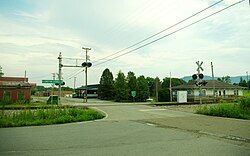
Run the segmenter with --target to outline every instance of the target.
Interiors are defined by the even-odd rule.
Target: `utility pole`
[[[54,95],[54,88],[55,84],[53,82],[52,87],[52,95]],[[56,73],[52,73],[53,77],[53,80],[55,80],[55,77]]]
[[[172,84],[171,75],[171,71],[170,74],[170,82],[169,86],[170,94],[170,102],[172,102]]]
[[[59,55],[58,60],[59,58],[59,71],[58,75],[59,81],[59,96],[58,101],[59,99],[58,104],[62,103],[61,102],[61,86],[62,72],[62,65],[63,67],[62,62],[62,55],[60,51]]]
[[[74,94],[75,92],[75,87],[76,81],[76,77],[74,77]]]
[[[201,61],[202,62],[197,61],[196,63],[198,67],[197,70],[199,76],[201,73],[201,69],[203,72],[203,68],[200,66],[204,63]],[[202,104],[202,100],[201,95],[202,97],[201,93],[202,95],[201,85],[199,85],[199,98],[200,104]],[[198,81],[201,82],[201,78],[199,77]]]
[[[25,69],[25,75],[24,76],[25,78],[25,82],[27,82],[26,78],[26,74],[27,74]]]
[[[246,89],[249,89],[249,82],[248,75],[248,71],[246,72],[247,78],[247,86],[248,88]]]
[[[214,76],[213,63],[211,61],[211,69],[212,73],[213,87],[213,100],[215,103],[215,83]]]
[[[85,101],[87,104],[87,65],[85,68]],[[86,53],[86,59],[85,60],[87,64],[88,61],[88,55],[87,54],[90,49],[91,51],[91,48],[82,47],[83,51],[84,49]]]
[[[155,83],[156,97],[156,102],[158,102],[158,77],[156,77],[155,79]]]

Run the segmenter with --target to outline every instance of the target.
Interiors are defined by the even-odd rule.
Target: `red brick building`
[[[18,77],[0,77],[0,100],[7,99],[9,99],[14,102],[18,100],[30,100],[31,96],[31,89],[34,84],[33,85],[28,82],[28,78]]]

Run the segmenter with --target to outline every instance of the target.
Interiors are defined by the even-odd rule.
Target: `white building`
[[[235,85],[230,84],[215,80],[206,80],[207,84],[206,85],[201,87],[201,97],[204,98],[209,99],[213,99],[213,90],[215,90],[215,95],[216,99],[235,99],[235,97],[242,96],[243,96],[243,93],[244,87],[242,87]],[[200,91],[198,85],[197,87],[194,81],[190,81],[189,83],[173,87],[172,86],[173,93],[173,97],[176,97],[177,93],[177,91],[182,91],[180,90],[187,91],[188,95],[188,101],[194,101],[199,100]]]

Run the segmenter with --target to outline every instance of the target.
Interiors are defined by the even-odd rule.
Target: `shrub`
[[[241,98],[239,101],[240,107],[243,109],[250,109],[250,97],[244,97],[246,98]]]
[[[217,104],[219,105],[210,106],[200,107],[196,112],[196,113],[201,114],[215,116],[226,117],[233,118],[246,119],[250,119],[250,110],[248,109],[242,109],[242,106],[238,104]]]
[[[23,110],[15,111],[11,113],[2,113],[0,117],[0,127],[14,127],[21,126],[40,125],[59,124],[73,122],[85,121],[90,120],[99,119],[104,118],[102,114],[96,111],[90,109],[70,108],[55,108],[51,109],[47,109],[29,110]]]

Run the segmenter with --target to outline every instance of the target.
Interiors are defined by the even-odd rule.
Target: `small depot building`
[[[31,97],[31,88],[35,86],[35,84],[32,84],[28,82],[28,78],[20,77],[0,77],[0,100],[9,100],[13,102],[20,100],[30,101]]]
[[[97,92],[98,90],[98,85],[100,84],[94,84],[90,85],[87,85],[87,96],[89,98],[97,98],[98,96]],[[85,93],[86,87],[86,86],[81,86],[83,87],[80,87],[76,89],[75,90],[75,96],[73,97],[78,98],[83,98]]]

